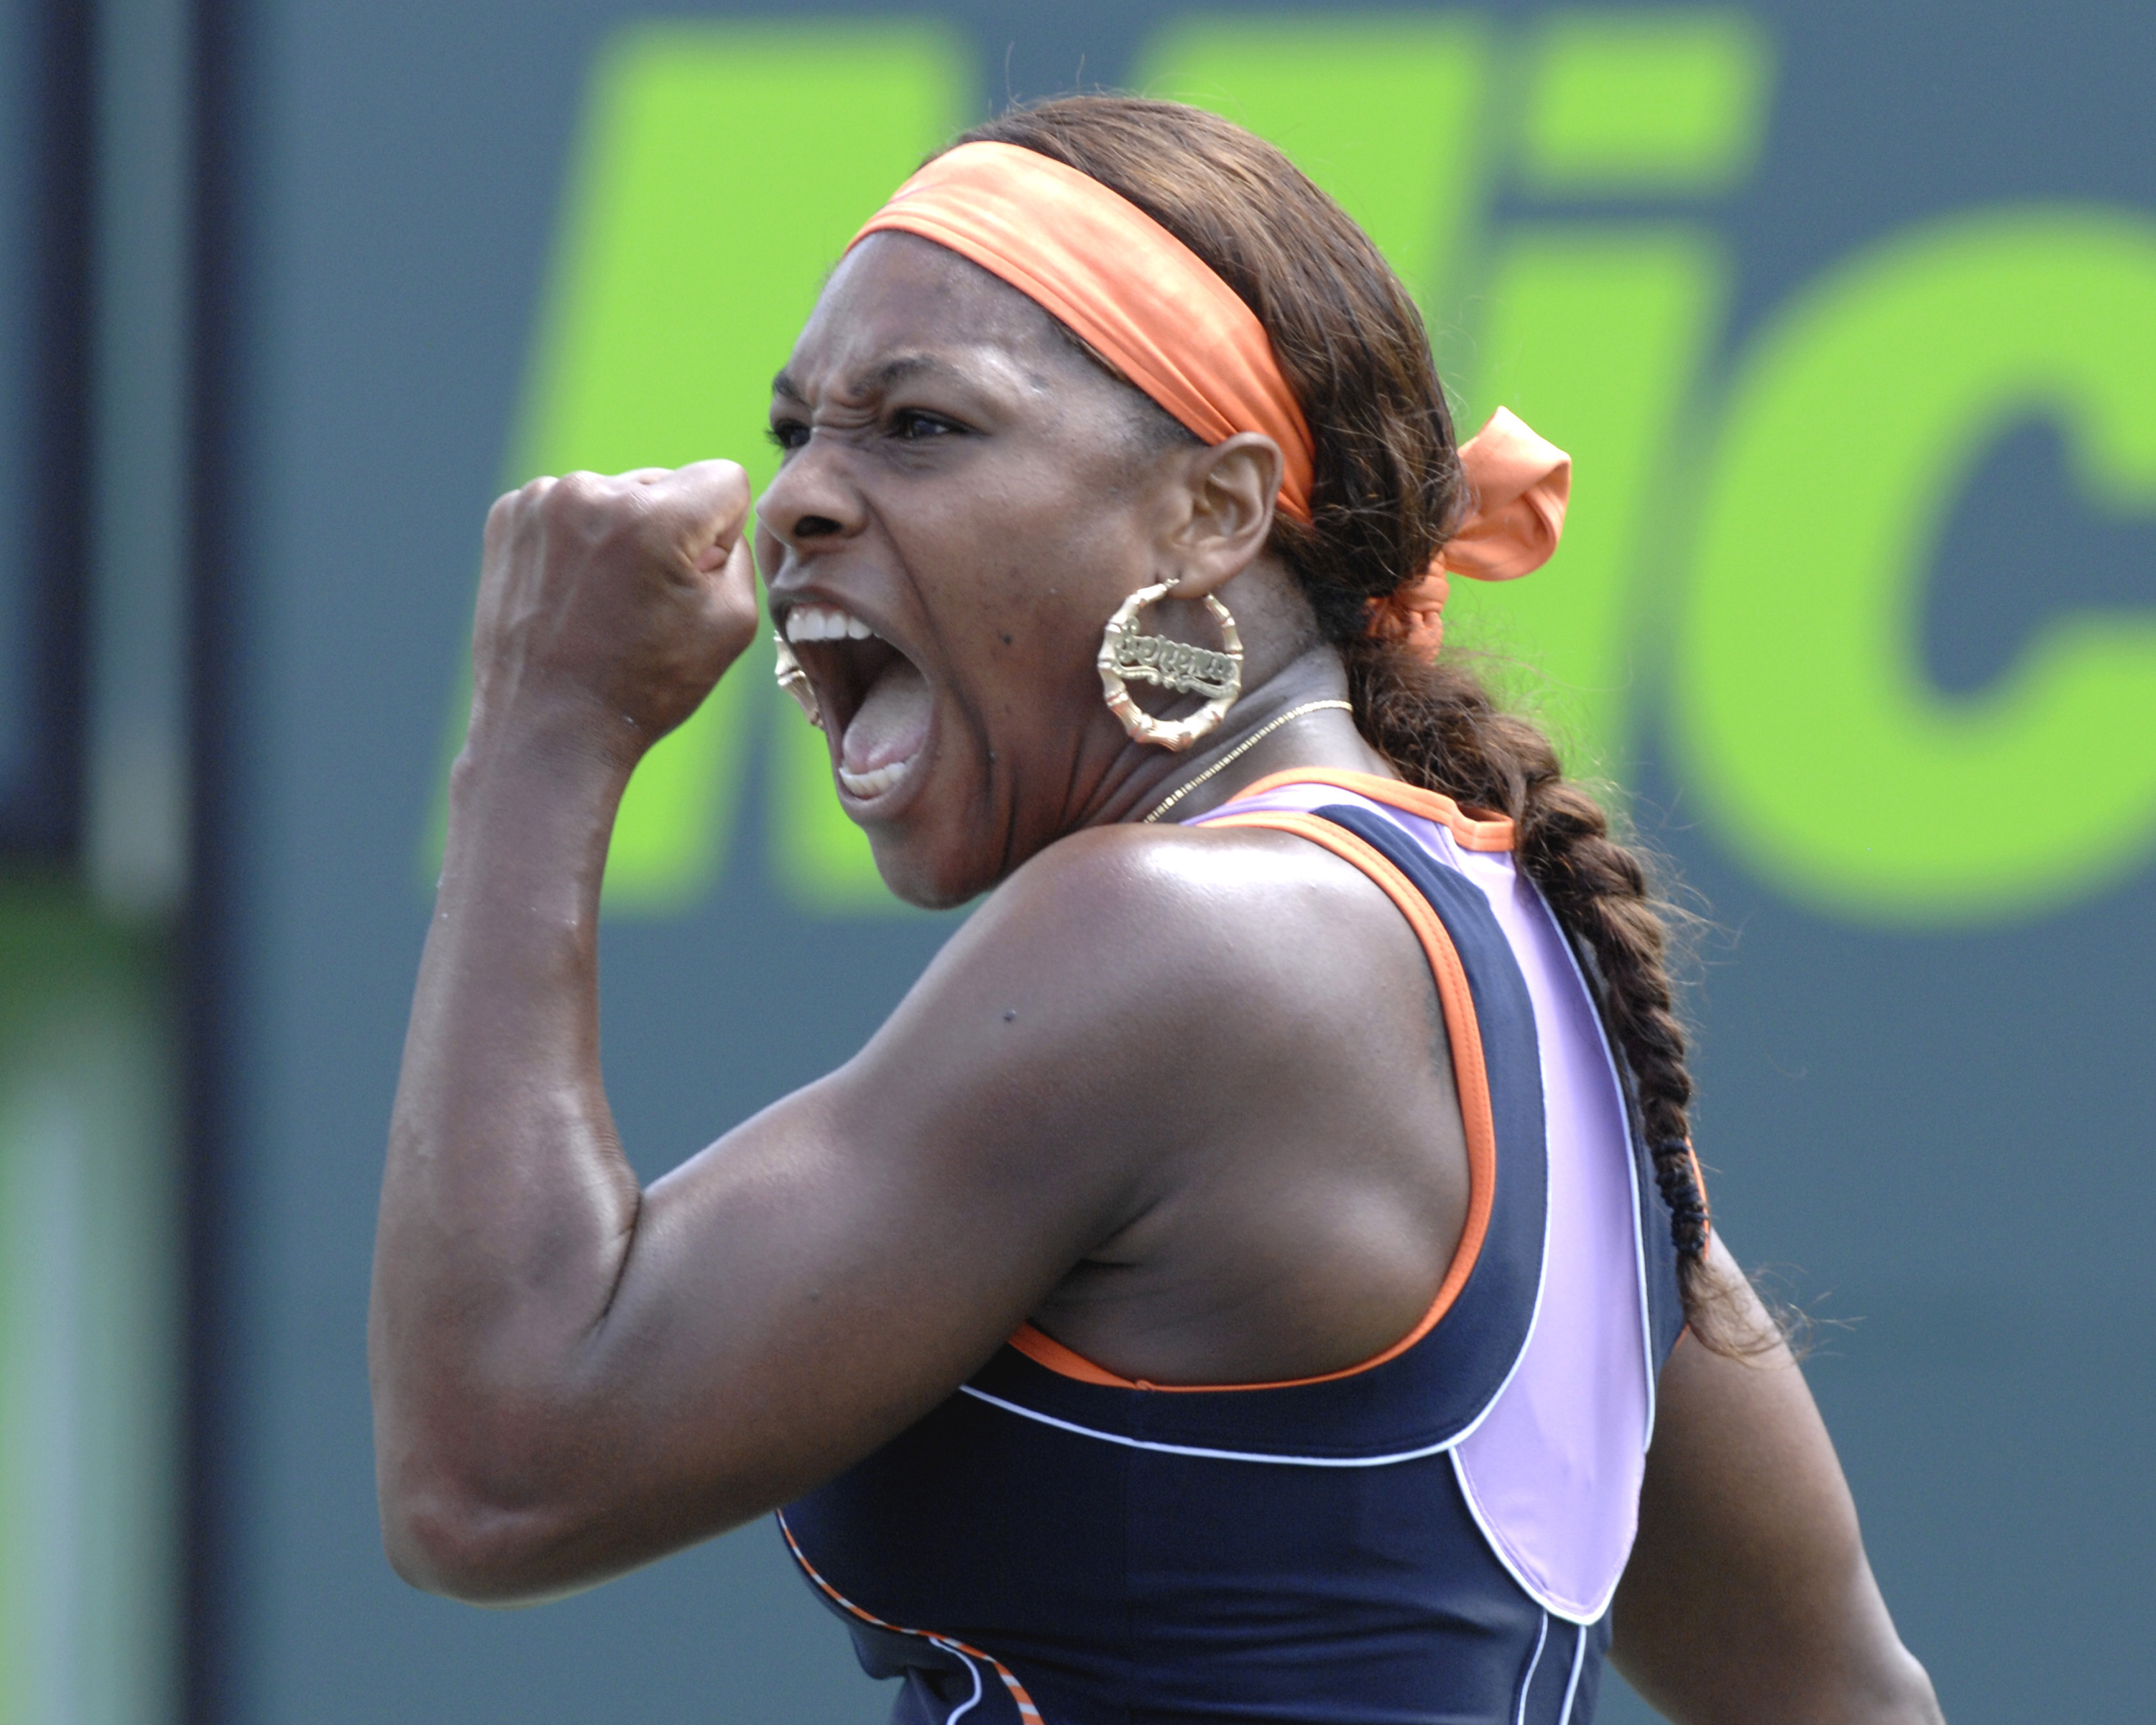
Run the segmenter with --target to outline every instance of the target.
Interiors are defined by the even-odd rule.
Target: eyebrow
[[[921,376],[937,376],[963,382],[969,380],[962,370],[945,361],[927,354],[911,354],[891,358],[850,382],[849,394],[877,395],[910,378]],[[805,403],[806,398],[788,372],[783,370],[773,377],[772,388],[774,395],[791,402]]]

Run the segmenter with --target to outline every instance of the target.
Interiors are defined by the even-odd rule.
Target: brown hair
[[[1688,1147],[1687,1108],[1693,1091],[1667,968],[1669,931],[1640,855],[1612,838],[1606,813],[1583,788],[1565,779],[1550,740],[1529,720],[1500,711],[1475,675],[1451,663],[1430,665],[1366,635],[1367,605],[1419,575],[1466,513],[1467,501],[1450,413],[1419,312],[1404,288],[1361,228],[1274,146],[1203,110],[1135,97],[1067,97],[1006,114],[964,136],[1026,147],[1070,166],[1115,190],[1170,231],[1224,279],[1261,321],[1316,439],[1312,524],[1276,518],[1273,546],[1295,572],[1325,634],[1343,655],[1358,728],[1409,782],[1510,816],[1517,825],[1517,857],[1592,962],[1605,1021],[1625,1056],[1677,1252],[1686,1313],[1712,1341],[1727,1327],[1703,1273],[1708,1221]]]

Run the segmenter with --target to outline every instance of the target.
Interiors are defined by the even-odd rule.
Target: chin
[[[892,893],[907,904],[926,910],[938,911],[960,907],[994,886],[1000,872],[969,853],[961,834],[944,834],[904,820],[864,824],[878,872]]]

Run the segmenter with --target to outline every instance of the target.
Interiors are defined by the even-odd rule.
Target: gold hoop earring
[[[1173,593],[1173,581],[1143,588],[1125,600],[1107,624],[1096,662],[1106,704],[1134,741],[1178,752],[1218,728],[1240,692],[1242,645],[1231,612],[1217,597],[1208,594],[1204,602],[1222,631],[1224,648],[1218,651],[1134,631],[1137,613]],[[1138,707],[1128,691],[1127,680],[1136,678],[1180,693],[1204,695],[1207,701],[1199,711],[1176,722],[1156,720]]]
[[[775,680],[778,687],[797,702],[809,723],[821,730],[824,724],[812,685],[783,635],[774,629],[773,637],[776,650]]]

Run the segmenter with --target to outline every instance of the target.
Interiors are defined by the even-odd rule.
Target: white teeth
[[[865,799],[880,795],[893,788],[906,774],[911,763],[910,758],[863,773],[855,773],[840,765],[838,769],[838,776],[846,792],[858,798]]]
[[[789,642],[871,639],[875,632],[867,624],[839,607],[820,604],[803,604],[794,607],[788,614],[785,628],[786,638]]]

